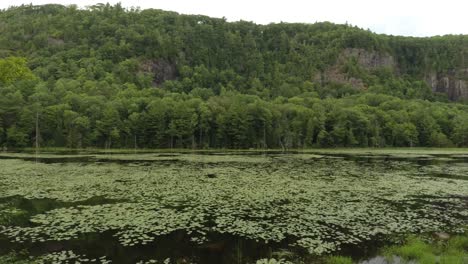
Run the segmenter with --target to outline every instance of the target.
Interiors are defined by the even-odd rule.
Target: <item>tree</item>
[[[111,105],[107,105],[103,111],[101,119],[96,121],[96,126],[97,138],[98,142],[101,142],[101,138],[104,142],[104,148],[111,148],[113,142],[117,144],[120,137],[120,132],[119,127],[120,129],[121,122],[119,114],[115,108]]]
[[[26,147],[27,145],[27,134],[25,133],[20,129],[19,129],[14,125],[9,128],[8,128],[6,133],[7,135],[7,144],[8,146],[17,147]]]
[[[225,20],[200,16],[190,16],[157,10],[124,9],[119,5],[100,4],[82,9],[57,5],[11,7],[0,11],[0,105],[0,146],[92,147],[140,147],[157,148],[178,147],[281,148],[355,146],[466,146],[468,110],[465,93],[452,93],[449,101],[448,93],[433,93],[426,81],[431,76],[439,83],[449,78],[448,86],[465,82],[464,73],[468,36],[448,36],[429,38],[409,38],[377,35],[355,27],[330,23],[257,25],[249,22],[230,23]]]
[[[400,124],[396,124],[393,126],[393,130],[392,134],[394,139],[393,142],[394,146],[405,147],[409,146],[410,147],[417,146],[418,144],[418,131],[415,125],[411,124],[413,123],[406,123]]]
[[[466,115],[461,115],[456,118],[453,120],[454,125],[453,140],[456,145],[461,146],[467,147],[468,145],[468,116]]]
[[[0,59],[0,84],[7,85],[19,80],[34,79],[34,76],[26,64],[26,59],[18,57],[8,57],[4,59]]]

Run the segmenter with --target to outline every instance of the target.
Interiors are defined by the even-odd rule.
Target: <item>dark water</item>
[[[153,259],[161,261],[170,258],[172,263],[206,263],[210,264],[237,263],[253,263],[260,258],[281,258],[295,260],[308,261],[305,263],[315,263],[316,258],[307,254],[303,248],[289,246],[296,238],[286,238],[280,243],[268,243],[226,234],[212,233],[208,234],[206,243],[199,244],[191,241],[192,236],[182,231],[178,231],[162,236],[157,237],[154,241],[145,245],[131,246],[123,246],[114,236],[115,232],[108,231],[101,233],[94,233],[82,234],[78,238],[64,241],[28,242],[17,243],[0,235],[0,256],[13,252],[24,252],[24,258],[44,255],[51,252],[67,251],[72,250],[75,254],[84,255],[90,259],[98,259],[103,256],[115,263],[135,263],[142,260],[149,260]],[[79,205],[93,205],[115,203],[122,201],[111,200],[100,197],[96,197],[80,202],[64,202],[51,199],[26,199],[22,197],[17,196],[0,199],[0,203],[22,211],[23,212],[12,217],[2,224],[27,227],[35,225],[29,221],[31,216],[59,208],[72,207]],[[373,256],[378,252],[379,248],[390,243],[387,237],[379,237],[371,241],[355,245],[346,245],[335,254],[350,256],[357,261]]]
[[[0,255],[14,251],[18,252],[26,250],[28,256],[39,256],[52,252],[72,250],[76,254],[82,254],[91,259],[105,256],[114,263],[135,263],[142,260],[156,260],[163,261],[169,257],[172,263],[202,263],[213,264],[234,263],[238,264],[245,263],[253,263],[260,258],[281,258],[293,261],[303,261],[307,263],[317,263],[319,258],[308,255],[303,249],[292,247],[288,245],[293,239],[286,239],[280,243],[267,243],[230,235],[213,233],[208,235],[209,242],[201,244],[194,243],[190,240],[191,236],[182,231],[178,231],[167,235],[157,237],[154,241],[145,245],[131,246],[124,246],[113,236],[114,232],[108,232],[84,234],[75,239],[64,241],[50,241],[38,243],[14,243],[0,236]],[[350,256],[356,261],[370,258],[376,255],[381,247],[391,244],[390,239],[382,237],[357,245],[344,246],[340,251],[334,253],[334,255],[341,255]]]
[[[443,154],[432,154],[429,156],[415,157],[407,157],[388,155],[357,154],[339,153],[321,153],[294,151],[296,150],[286,151],[250,151],[216,152],[208,151],[180,152],[169,153],[147,152],[139,152],[135,154],[151,154],[153,158],[166,158],[162,160],[134,159],[114,159],[111,155],[119,155],[134,154],[132,151],[124,152],[84,152],[72,151],[50,152],[41,152],[41,154],[53,154],[49,157],[36,156],[34,152],[21,152],[24,154],[31,154],[23,156],[15,156],[1,155],[0,159],[20,159],[26,161],[34,161],[48,164],[57,163],[65,163],[70,162],[77,163],[100,162],[112,162],[124,164],[131,163],[136,163],[155,162],[153,163],[181,162],[177,157],[184,154],[214,156],[252,156],[261,155],[271,157],[283,157],[284,155],[299,154],[316,154],[320,156],[311,159],[343,158],[342,159],[355,161],[361,163],[383,163],[391,161],[399,161],[412,162],[422,166],[443,164],[464,163],[468,163],[468,156],[463,155]],[[70,155],[65,157],[59,155]],[[175,159],[167,159],[172,157]]]
[[[146,245],[132,246],[122,246],[113,236],[113,232],[85,234],[76,239],[65,241],[53,241],[38,243],[34,243],[16,244],[0,238],[0,254],[5,254],[14,250],[19,251],[26,248],[30,256],[39,256],[50,252],[67,250],[71,250],[77,254],[85,254],[87,258],[91,259],[106,256],[115,263],[135,263],[142,260],[148,260],[153,259],[162,261],[167,258],[171,258],[171,263],[242,263],[255,262],[255,260],[265,256],[271,256],[273,249],[278,248],[279,245],[270,245],[236,237],[217,234],[211,234],[209,237],[212,242],[200,245],[191,242],[189,236],[183,232],[175,232],[171,234],[159,237],[153,242]]]
[[[146,245],[130,246],[124,246],[113,236],[115,232],[107,231],[102,233],[96,233],[82,234],[76,239],[64,241],[28,242],[20,243],[14,242],[0,235],[0,256],[12,252],[26,251],[28,256],[39,256],[52,252],[72,250],[75,254],[82,254],[91,259],[106,256],[115,263],[135,263],[142,260],[156,259],[162,261],[169,257],[173,263],[249,263],[263,257],[271,257],[283,248],[290,248],[296,257],[305,254],[301,250],[288,247],[289,239],[285,240],[281,243],[265,243],[231,235],[212,233],[207,236],[209,242],[198,244],[191,241],[191,236],[182,231],[174,232],[168,235],[160,236],[154,241]],[[23,212],[13,216],[1,224],[20,226],[30,226],[34,225],[29,221],[30,217],[36,214],[40,214],[54,209],[82,205],[93,205],[114,203],[123,201],[110,200],[100,197],[94,197],[85,201],[69,203],[48,199],[27,199],[16,196],[0,199],[0,204],[21,210]]]

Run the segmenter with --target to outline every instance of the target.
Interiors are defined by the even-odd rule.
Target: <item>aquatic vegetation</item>
[[[40,263],[90,263],[88,262],[106,264],[111,263],[111,261],[107,260],[105,256],[99,257],[101,258],[96,258],[94,259],[88,258],[84,255],[80,255],[75,253],[72,251],[62,251],[58,252],[54,252],[40,257],[33,261]]]
[[[171,262],[169,258],[165,259],[165,260],[160,262],[160,261],[152,259],[150,260],[144,261],[140,261],[136,263],[138,264],[159,264],[157,263],[166,264],[170,264]]]
[[[8,207],[4,205],[0,204],[0,225],[6,225],[13,224],[14,221],[15,223],[15,219],[24,215],[26,215],[26,212],[17,208],[12,207]]]
[[[9,254],[0,256],[0,264],[30,264],[35,263],[35,260],[31,259],[33,258],[25,259],[24,257],[20,257],[15,253],[11,253]]]
[[[182,231],[189,235],[194,245],[208,243],[212,234],[223,234],[267,243],[287,241],[292,249],[301,249],[313,255],[321,255],[337,251],[345,245],[354,245],[377,238],[399,234],[445,231],[462,233],[467,221],[468,181],[462,177],[439,177],[433,173],[441,170],[448,176],[468,175],[468,165],[449,166],[433,164],[425,166],[404,160],[366,161],[305,153],[281,155],[226,155],[210,153],[209,155],[174,153],[167,155],[159,153],[144,153],[132,155],[93,154],[92,160],[102,162],[69,162],[45,163],[16,159],[0,159],[0,198],[20,196],[27,200],[47,199],[61,205],[29,215],[29,225],[19,225],[12,223],[0,223],[0,234],[17,243],[45,243],[49,241],[67,241],[79,238],[81,234],[111,232],[120,243],[127,247],[136,247],[153,243],[157,237]],[[417,248],[403,254],[416,257],[411,252],[419,252]],[[85,202],[102,196],[94,203]],[[8,214],[2,211],[0,201],[0,216]]]
[[[287,261],[283,259],[275,259],[271,258],[273,259],[261,259],[256,261],[256,264],[292,264],[292,262]]]

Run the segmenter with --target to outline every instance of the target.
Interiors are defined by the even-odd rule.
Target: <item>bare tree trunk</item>
[[[137,146],[137,136],[135,133],[134,138],[134,151],[136,154]]]
[[[40,113],[36,112],[36,125],[35,138],[36,136],[35,141],[35,145],[36,151],[38,151],[40,146],[39,145],[39,133],[40,135],[39,130],[39,114]]]
[[[200,125],[199,134],[199,148],[202,148],[202,135],[203,131]]]
[[[35,135],[36,133],[35,144],[35,160],[36,164],[38,161],[39,147],[39,114],[40,113],[36,112],[36,128]]]
[[[79,133],[79,136],[77,144],[77,148],[82,148],[82,143],[83,137],[82,133]]]
[[[286,149],[284,144],[283,143],[281,138],[279,141],[282,148],[282,152],[285,152]]]

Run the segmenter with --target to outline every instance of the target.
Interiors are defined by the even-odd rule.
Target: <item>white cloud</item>
[[[174,11],[187,14],[200,14],[217,17],[226,17],[229,21],[244,20],[265,24],[273,22],[290,22],[313,23],[317,21],[329,21],[337,23],[348,23],[380,33],[399,35],[426,36],[450,34],[468,34],[468,23],[466,19],[466,13],[468,9],[468,0],[447,0],[443,1],[429,0],[337,0],[290,0],[286,1],[266,0],[201,0],[197,1],[169,0],[122,0],[120,1],[107,1],[113,4],[119,2],[125,7],[155,8]],[[16,5],[32,3],[36,5],[48,3],[77,4],[81,7],[97,3],[96,1],[82,0],[65,0],[61,1],[45,0],[1,0],[0,8],[5,8],[12,5]]]

